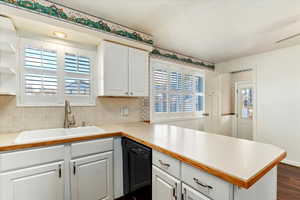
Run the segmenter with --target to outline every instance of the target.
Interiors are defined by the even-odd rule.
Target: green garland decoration
[[[158,49],[154,49],[151,53],[151,54],[160,56],[175,60],[187,63],[196,65],[201,66],[212,69],[216,68],[215,67],[215,66],[211,64],[207,64],[203,62],[195,61],[194,61],[190,58],[179,58],[176,54],[164,53],[166,54],[161,53]]]
[[[138,33],[134,32],[131,33],[125,30],[113,30],[109,27],[110,26],[101,20],[97,21],[93,21],[89,19],[85,18],[76,18],[67,16],[67,14],[63,11],[64,10],[59,8],[54,4],[50,6],[45,6],[41,4],[38,2],[27,0],[0,0],[0,2],[3,2],[27,9],[41,13],[61,19],[73,22],[89,27],[106,32],[112,33],[120,36],[135,40],[152,45],[153,45],[153,40],[149,39],[150,40],[144,39]]]

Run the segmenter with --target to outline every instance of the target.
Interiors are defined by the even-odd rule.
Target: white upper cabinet
[[[148,52],[142,50],[131,48],[129,48],[129,87],[130,95],[133,96],[148,96],[149,81],[149,74],[148,70],[149,70],[148,66],[149,60]]]
[[[99,74],[100,88],[100,96],[128,96],[128,47],[108,42],[104,41],[100,48],[99,54],[100,58],[100,68]]]
[[[148,82],[149,78],[148,69],[148,52],[141,50],[136,49],[106,41],[104,41],[98,49],[99,61],[98,84],[99,92],[99,96],[148,96]]]

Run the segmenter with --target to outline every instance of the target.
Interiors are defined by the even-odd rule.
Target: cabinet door
[[[180,189],[180,181],[164,172],[157,168],[158,167],[153,166],[152,169],[152,199],[155,200],[173,200],[180,199],[181,190]]]
[[[130,96],[148,96],[149,94],[149,66],[148,59],[149,57],[148,52],[142,50],[131,48],[129,48],[129,92]]]
[[[89,156],[73,160],[71,160],[71,186],[72,200],[113,200],[113,173],[112,156],[112,152],[106,152],[108,153],[103,153],[91,156]]]
[[[100,84],[103,84],[104,94],[102,95],[109,96],[128,96],[128,47],[108,42],[103,42],[102,53],[102,71],[100,74]]]
[[[199,192],[184,184],[182,184],[182,200],[210,200],[210,199]]]
[[[30,168],[29,168],[2,173],[0,175],[0,200],[64,200],[64,187],[63,162],[54,163]]]

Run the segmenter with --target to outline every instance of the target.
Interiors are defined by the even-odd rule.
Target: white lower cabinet
[[[47,164],[13,171],[9,172],[0,173],[0,200],[57,200],[64,200],[64,162],[57,162],[55,163]]]
[[[108,138],[104,139],[92,140],[56,146],[40,148],[24,149],[25,150],[6,152],[0,153],[0,200],[113,200],[113,138]]]
[[[195,190],[187,185],[183,183],[182,184],[182,199],[180,200],[210,200],[210,199],[199,192]]]
[[[171,176],[154,166],[152,168],[152,200],[173,200],[180,199],[181,193],[181,189],[180,180],[177,179]]]
[[[107,153],[102,153],[91,156],[87,156],[82,158],[71,160],[71,192],[72,200],[113,200],[113,163],[112,165],[113,159],[113,152],[105,152]]]

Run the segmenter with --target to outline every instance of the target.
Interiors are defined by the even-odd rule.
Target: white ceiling
[[[53,0],[56,2],[130,27],[154,35],[155,45],[181,53],[209,60],[215,62],[225,61],[230,59],[262,52],[297,44],[300,44],[300,37],[283,43],[277,44],[275,42],[281,39],[300,32],[300,0],[188,0],[85,0]]]

